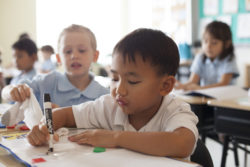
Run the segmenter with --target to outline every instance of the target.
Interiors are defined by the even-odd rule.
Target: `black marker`
[[[52,106],[50,98],[50,95],[45,93],[44,96],[44,112],[46,119],[46,124],[49,131],[50,136],[49,143],[49,150],[47,151],[52,152],[53,152],[53,136],[54,132],[53,130],[52,115]]]

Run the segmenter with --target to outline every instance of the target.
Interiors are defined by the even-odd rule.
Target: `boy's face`
[[[207,57],[211,59],[214,59],[222,53],[223,49],[223,41],[221,40],[219,40],[213,37],[210,33],[206,32],[205,32],[203,37],[202,46],[203,49]]]
[[[89,69],[92,62],[96,62],[99,54],[99,52],[93,49],[91,45],[91,41],[89,36],[87,33],[81,32],[71,32],[69,33],[64,33],[66,34],[62,36],[60,43],[59,42],[60,47],[59,51],[60,57],[65,68],[66,72],[69,76],[81,76],[88,75]]]
[[[34,64],[36,60],[36,55],[29,55],[26,51],[17,49],[14,49],[14,53],[13,54],[15,61],[16,66],[19,70],[26,71],[26,72],[32,69]]]
[[[160,76],[156,74],[156,70],[148,61],[144,62],[140,56],[136,56],[136,63],[132,62],[128,62],[127,59],[125,64],[122,56],[118,54],[113,55],[111,70],[112,77],[111,88],[111,93],[114,98],[120,107],[122,108],[123,112],[131,116],[135,116],[137,118],[142,119],[146,117],[153,116],[158,110],[161,104],[162,98],[165,95],[162,89],[164,79],[167,76]]]

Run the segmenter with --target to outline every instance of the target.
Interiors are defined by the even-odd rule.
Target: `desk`
[[[208,106],[207,103],[210,99],[211,98],[193,96],[183,95],[176,95],[177,97],[178,98],[190,104],[191,108],[192,111],[196,114],[199,119],[199,121],[197,125],[201,138],[204,143],[208,133],[214,130],[214,118],[213,107]]]
[[[19,162],[6,150],[1,147],[0,148],[0,164],[2,164],[9,167],[23,167],[26,165],[19,163],[21,162]],[[14,129],[0,128],[0,137],[2,141],[2,135],[4,134],[8,134],[20,132],[25,132],[23,131],[16,130]],[[1,141],[0,142],[1,145]]]
[[[238,142],[246,144],[250,144],[250,129],[249,131],[250,123],[250,105],[244,102],[249,99],[246,96],[245,98],[241,98],[228,100],[212,100],[208,101],[208,105],[214,107],[215,117],[215,130],[220,133],[224,133],[226,135],[224,143],[222,156],[221,167],[225,166],[227,152],[230,139],[230,137],[232,137]],[[238,159],[236,159],[236,163],[238,163]],[[235,157],[237,156],[236,154]]]
[[[170,167],[174,166],[189,167],[199,167],[200,165],[190,162],[186,162],[181,160],[177,160],[165,157],[151,156],[120,148],[107,148],[105,152],[99,153],[93,153],[93,147],[84,145],[79,145],[75,143],[68,141],[68,136],[63,136],[58,143],[54,145],[55,152],[48,155],[44,153],[48,150],[48,146],[34,147],[27,143],[26,139],[19,139],[15,141],[9,140],[2,141],[3,145],[9,148],[20,158],[30,164],[35,165],[39,167],[62,166],[72,166],[70,167],[79,166],[89,167],[96,166],[106,166],[110,167],[115,166],[120,166],[124,167],[137,166],[150,167],[159,166]],[[9,167],[9,163],[13,163],[13,158],[11,159],[10,155],[6,154],[0,148],[0,159],[8,157],[9,160],[5,162]],[[42,158],[46,160],[45,162],[41,163],[32,164],[31,161],[34,158]],[[77,128],[73,133],[74,134],[79,132]],[[63,146],[67,146],[62,149],[62,145]],[[72,130],[71,133],[72,136]],[[57,149],[60,148],[60,150]]]

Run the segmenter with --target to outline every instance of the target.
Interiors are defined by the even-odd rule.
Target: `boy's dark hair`
[[[24,38],[24,39],[19,40],[12,45],[12,48],[15,49],[22,50],[27,52],[29,56],[32,56],[33,54],[37,54],[37,48],[35,42],[28,38]]]
[[[30,38],[29,34],[25,32],[25,33],[20,34],[19,36],[19,40],[26,38]]]
[[[43,46],[41,47],[41,51],[46,52],[50,52],[48,53],[54,54],[54,50],[52,46],[48,45]]]
[[[231,61],[234,56],[234,47],[232,41],[232,36],[230,28],[226,23],[219,21],[213,21],[206,26],[205,31],[206,32],[213,36],[214,38],[222,41],[223,43],[223,50],[221,54],[219,56],[219,60],[221,60],[228,56],[230,57],[229,60]],[[230,46],[226,48],[226,44],[229,42],[231,42]],[[205,62],[205,58],[206,56],[204,54],[204,59],[203,59]]]
[[[173,40],[162,32],[158,30],[146,29],[147,28],[142,28],[134,31],[129,34],[119,41],[116,45],[114,49],[113,54],[118,53],[122,55],[125,61],[127,57],[129,61],[135,62],[135,56],[141,56],[144,61],[150,61],[152,66],[156,67],[160,76],[166,74],[175,76],[179,65],[179,54],[177,46]]]

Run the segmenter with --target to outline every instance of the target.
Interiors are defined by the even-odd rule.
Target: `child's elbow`
[[[179,146],[179,154],[178,152],[179,158],[184,158],[188,157],[192,154],[195,143],[195,141],[192,141],[188,142],[182,142]]]

